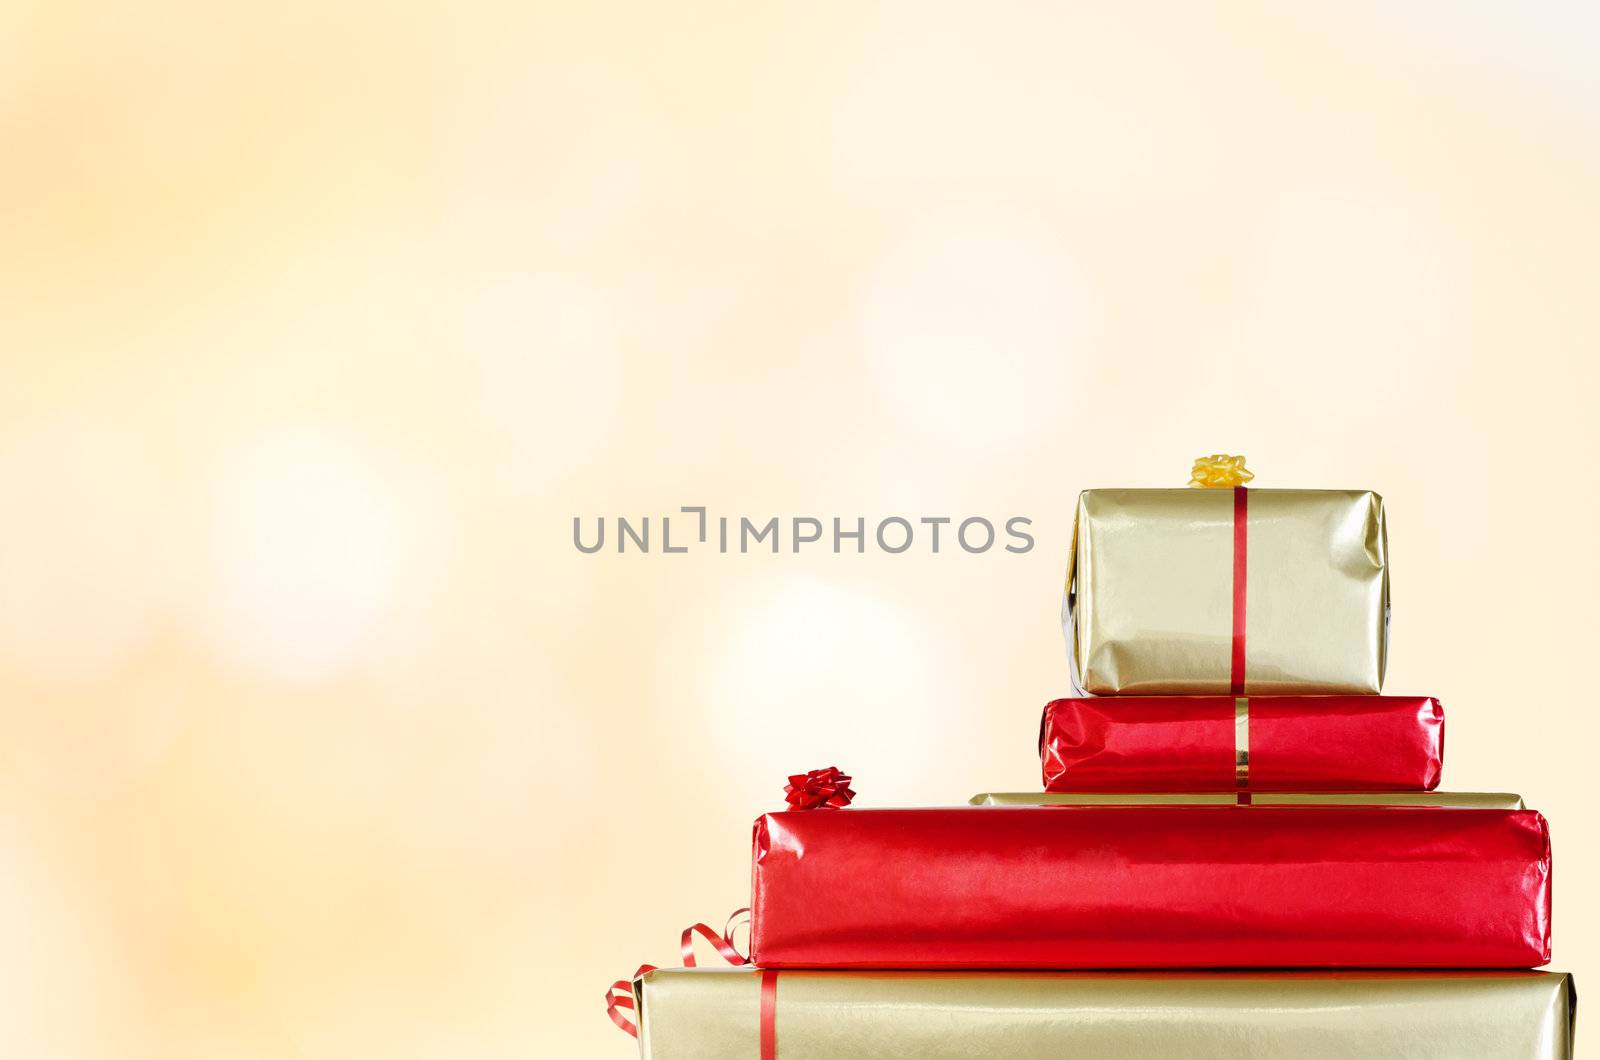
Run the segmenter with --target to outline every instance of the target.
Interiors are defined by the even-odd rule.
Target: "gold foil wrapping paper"
[[[1356,1058],[1565,1060],[1571,1056],[1575,993],[1570,975],[1538,972],[890,973],[783,971],[776,978],[775,1028],[776,1058],[901,1056],[927,1058],[1159,1057],[1168,1060],[1249,1060],[1253,1058]],[[761,973],[740,969],[680,969],[651,971],[634,983],[640,1002],[640,1053],[651,1060],[746,1060],[759,1055]]]
[[[1308,793],[1256,792],[1245,795],[1229,792],[1202,793],[1067,793],[991,792],[974,795],[968,802],[974,806],[1111,805],[1219,805],[1236,804],[1247,798],[1250,805],[1384,805],[1516,810],[1526,809],[1524,801],[1519,795],[1508,793],[1424,792],[1362,792],[1356,793],[1314,792]]]
[[[1365,491],[1248,489],[1244,555],[1243,688],[1233,687],[1236,491],[1227,489],[1095,489],[1080,494],[1063,617],[1076,684],[1090,694],[1243,694],[1378,693],[1385,670],[1389,591],[1383,503],[1377,494]]]

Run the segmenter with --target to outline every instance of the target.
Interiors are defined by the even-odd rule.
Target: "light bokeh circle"
[[[1023,214],[981,213],[935,216],[906,230],[878,259],[865,283],[857,316],[857,336],[884,404],[904,422],[932,435],[990,450],[1018,447],[1049,424],[1071,401],[1075,375],[1094,360],[1103,331],[1103,310],[1092,278],[1048,226]]]

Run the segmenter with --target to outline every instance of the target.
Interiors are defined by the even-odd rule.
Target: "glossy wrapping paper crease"
[[[1251,697],[1211,696],[1130,696],[1058,699],[1046,705],[1041,723],[1040,750],[1044,789],[1050,791],[1347,791],[1427,791],[1438,785],[1442,769],[1444,717],[1439,701],[1426,697],[1332,695]]]
[[[640,1055],[651,1060],[748,1060],[759,1055],[764,1022],[776,1058],[902,1056],[951,1060],[976,1056],[1019,1058],[1146,1056],[1175,1060],[1404,1057],[1422,1060],[1473,1058],[1567,1060],[1572,1053],[1575,994],[1569,975],[1537,972],[1280,972],[1274,973],[778,972],[772,1010],[762,1012],[762,972],[739,970],[652,970],[634,982],[640,1002]]]
[[[1546,821],[1534,811],[1392,806],[1099,806],[992,809],[975,807],[768,814],[756,821],[750,959],[762,968],[1001,969],[1302,967],[1401,968],[1528,968],[1548,962],[1550,939],[1550,847]]]
[[[1246,805],[1259,807],[1305,805],[1425,806],[1447,808],[1521,810],[1526,808],[1524,800],[1515,793],[1432,792],[1268,792],[1251,794],[1228,792],[1059,792],[990,792],[975,794],[969,801],[969,805],[996,807],[1116,805],[1127,806],[1156,805]]]
[[[1382,499],[1370,491],[1242,489],[1090,490],[1080,494],[1069,562],[1063,619],[1076,686],[1094,695],[1146,694],[1259,695],[1380,692],[1386,663],[1389,575]]]

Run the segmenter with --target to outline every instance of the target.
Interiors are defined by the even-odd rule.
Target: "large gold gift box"
[[[1369,491],[1244,489],[1094,489],[1080,494],[1063,617],[1076,684],[1090,694],[1360,694],[1380,692],[1385,668],[1389,586],[1383,503]]]
[[[775,1058],[912,1056],[922,1058],[1160,1057],[1169,1060],[1404,1057],[1413,1060],[1480,1058],[1562,1060],[1571,1057],[1575,993],[1569,974],[1534,972],[1011,973],[782,971],[773,980],[771,1035]],[[639,1002],[641,1054],[652,1060],[747,1060],[761,1056],[762,972],[739,969],[679,969],[650,971],[633,983]]]
[[[1526,808],[1521,796],[1511,793],[1435,792],[1341,792],[1163,793],[1069,793],[987,792],[972,796],[968,804],[980,806],[1178,805],[1222,805],[1247,803],[1251,805],[1373,805],[1450,807],[1480,809],[1520,810]]]

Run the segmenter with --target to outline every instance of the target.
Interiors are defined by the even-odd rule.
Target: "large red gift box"
[[[1441,779],[1444,712],[1433,698],[1353,695],[1249,697],[1213,696],[1153,696],[1057,699],[1045,706],[1039,746],[1047,792],[1192,792],[1244,789],[1259,791],[1388,791],[1433,790]]]
[[[1281,967],[1531,967],[1550,959],[1550,845],[1545,819],[1534,811],[1378,806],[1052,806],[1048,807],[785,811],[760,817],[755,828],[750,959],[765,968],[1023,969]]]

